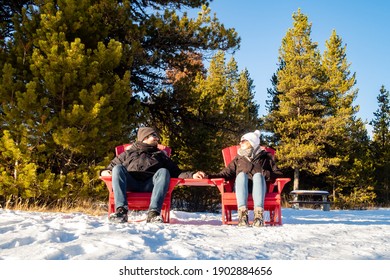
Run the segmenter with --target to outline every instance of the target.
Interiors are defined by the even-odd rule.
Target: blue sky
[[[278,53],[282,40],[288,29],[293,26],[292,14],[300,8],[302,13],[306,15],[312,24],[311,35],[312,41],[317,42],[321,53],[325,50],[325,41],[329,39],[333,29],[341,37],[346,47],[347,61],[351,64],[350,71],[356,73],[357,82],[355,88],[359,90],[355,105],[361,106],[358,115],[363,121],[371,121],[374,117],[373,113],[378,109],[377,96],[382,85],[390,91],[390,77],[389,73],[390,59],[390,1],[384,0],[359,1],[353,0],[259,0],[214,0],[210,6],[213,12],[226,27],[234,27],[241,38],[241,46],[234,56],[240,70],[247,68],[254,82],[256,94],[256,101],[260,106],[260,115],[266,114],[265,101],[267,97],[267,88],[271,87],[270,79],[277,69]],[[371,131],[369,125],[367,131]]]

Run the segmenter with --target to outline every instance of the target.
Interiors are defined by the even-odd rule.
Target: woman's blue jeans
[[[126,169],[123,165],[116,165],[112,170],[112,185],[114,194],[115,204],[116,209],[119,207],[123,207],[128,210],[128,203],[126,193],[127,191],[142,192],[152,192],[151,200],[149,207],[149,211],[152,210],[160,212],[163,204],[164,199],[169,187],[170,179],[170,175],[169,171],[165,168],[161,168],[149,179],[145,181],[140,181],[135,179]]]
[[[249,190],[248,191],[249,182],[249,178],[247,174],[242,172],[236,176],[235,185],[235,189],[237,201],[238,208],[243,207],[243,206],[247,207],[248,196]],[[252,180],[253,184],[252,195],[254,203],[254,207],[259,207],[264,208],[264,200],[266,192],[266,184],[265,177],[260,173],[255,173]]]

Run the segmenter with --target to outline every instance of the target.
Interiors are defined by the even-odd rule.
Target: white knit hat
[[[250,142],[251,146],[255,149],[259,146],[260,142],[259,136],[260,138],[260,131],[258,130],[254,130],[256,131],[244,134],[241,138],[241,142],[242,140],[246,140]]]

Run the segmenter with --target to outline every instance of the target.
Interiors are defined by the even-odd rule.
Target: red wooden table
[[[214,179],[182,179],[182,181],[177,185],[182,186],[214,186],[221,190],[225,181],[223,178],[216,178]]]

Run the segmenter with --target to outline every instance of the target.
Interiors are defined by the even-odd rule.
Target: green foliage
[[[183,170],[192,170],[217,171],[223,167],[223,161],[221,151],[224,147],[237,144],[241,134],[259,127],[258,106],[253,102],[254,96],[252,81],[247,70],[239,72],[236,61],[232,58],[226,63],[225,53],[219,52],[212,58],[208,71],[204,70],[199,55],[192,54],[191,67],[183,71],[176,69],[172,69],[169,74],[173,84],[172,90],[163,93],[155,99],[155,103],[160,105],[158,125],[163,135],[163,142],[173,148],[172,158],[179,163]],[[176,207],[184,207],[177,204],[182,204],[192,209],[204,209],[204,203],[210,200],[215,201],[220,201],[219,194],[209,192],[207,197],[206,192],[190,188],[184,188],[174,196]],[[176,109],[169,112],[165,110],[168,106]],[[185,200],[191,198],[191,201]]]
[[[217,188],[213,187],[190,187],[183,186],[175,188],[172,194],[172,208],[176,210],[182,211],[199,212],[216,212],[220,211],[220,194]]]
[[[328,156],[337,160],[337,164],[329,167],[325,174],[325,182],[329,183],[333,188],[342,189],[361,188],[364,186],[369,186],[373,184],[372,175],[373,166],[369,151],[369,141],[364,124],[361,119],[355,117],[359,108],[352,105],[357,96],[357,90],[353,88],[356,83],[355,73],[351,74],[349,69],[350,65],[347,61],[346,56],[346,46],[342,44],[342,39],[333,31],[330,38],[326,43],[326,49],[322,57],[322,65],[327,78],[323,86],[327,110],[326,114],[327,124],[324,128],[330,130],[326,142],[325,150]]]
[[[239,137],[242,133],[257,128],[259,124],[258,113],[258,106],[253,102],[254,95],[252,82],[247,71],[238,72],[237,64],[233,58],[226,64],[224,52],[219,52],[213,57],[206,75],[199,73],[193,75],[188,83],[188,77],[176,80],[169,100],[172,107],[180,109],[180,114],[170,117],[162,122],[169,146],[174,148],[175,153],[174,157],[181,163],[184,169],[219,170],[223,162],[221,152],[222,148],[238,143]]]
[[[152,101],[153,97],[171,88],[164,70],[178,66],[187,67],[182,62],[187,53],[195,51],[226,50],[237,47],[239,40],[234,29],[226,29],[216,18],[209,15],[208,1],[199,0],[177,1],[146,1],[82,0],[37,1],[20,1],[17,5],[5,4],[0,30],[8,40],[1,40],[0,111],[1,144],[0,167],[0,195],[36,199],[46,203],[58,199],[76,199],[82,197],[106,197],[105,185],[97,178],[99,169],[104,168],[113,156],[113,150],[116,145],[128,142],[134,135],[135,129],[142,124],[156,125],[161,121]],[[197,19],[189,19],[185,13],[178,17],[176,8],[202,8]],[[171,113],[175,109],[172,105],[163,109]]]
[[[269,133],[265,135],[262,135],[262,142],[266,143],[271,147],[276,147],[280,141],[280,136],[274,129],[274,124],[275,120],[278,116],[272,113],[279,110],[280,100],[279,95],[283,93],[277,90],[278,84],[278,78],[277,74],[273,74],[271,80],[272,88],[267,88],[268,98],[266,101],[266,108],[269,113],[263,117],[263,129]],[[279,66],[278,71],[282,70],[284,63],[281,59]]]
[[[390,106],[389,93],[383,85],[377,98],[379,107],[374,114],[375,118],[370,123],[373,127],[372,157],[374,160],[376,187],[375,189],[378,196],[378,202],[388,204],[390,201],[390,192],[389,188],[390,184]]]
[[[269,113],[265,118],[265,127],[274,134],[268,139],[276,144],[280,161],[280,166],[293,168],[294,172],[294,190],[299,187],[299,175],[302,171],[307,175],[301,185],[313,186],[310,182],[321,181],[322,186],[332,191],[336,189],[340,192],[345,189],[372,185],[372,164],[369,151],[369,140],[363,122],[354,116],[359,109],[352,104],[357,95],[357,90],[352,89],[356,82],[355,73],[351,75],[346,57],[346,48],[342,43],[341,39],[334,30],[326,44],[326,49],[321,57],[316,44],[311,39],[311,25],[299,9],[293,16],[294,21],[293,28],[289,29],[282,41],[279,60],[280,64],[278,71],[272,78],[274,88],[268,90],[270,100],[267,102]]]
[[[31,151],[27,150],[22,150],[26,147],[25,143],[27,139],[24,136],[21,140],[21,146],[13,140],[9,131],[5,130],[1,138],[0,145],[1,158],[0,161],[0,196],[7,197],[11,195],[17,196],[25,198],[34,197],[38,191],[34,187],[37,181],[37,175],[36,173],[37,165],[31,162]]]
[[[373,186],[365,186],[363,187],[355,187],[350,190],[344,195],[343,190],[339,189],[336,190],[338,194],[334,201],[334,205],[336,208],[347,209],[366,209],[375,205],[374,201],[376,197]]]
[[[280,142],[278,148],[278,154],[281,155],[280,160],[280,167],[290,167],[295,171],[294,184],[294,189],[298,188],[298,178],[299,170],[309,170],[315,174],[319,174],[324,171],[326,166],[329,164],[323,151],[325,137],[323,127],[325,123],[323,118],[325,107],[322,101],[323,96],[321,90],[321,86],[325,78],[321,66],[320,55],[316,44],[310,40],[311,27],[306,16],[299,11],[293,14],[294,23],[294,27],[288,30],[286,35],[282,41],[279,61],[284,64],[279,70],[277,74],[277,91],[283,93],[278,95],[279,101],[279,108],[270,112],[270,117],[273,121],[273,128],[276,134],[280,136]]]
[[[386,149],[390,143],[390,99],[389,90],[388,92],[382,84],[380,92],[377,98],[379,105],[379,107],[376,112],[374,112],[375,119],[371,121],[370,125],[373,125],[374,138],[374,142],[378,144],[382,149]]]
[[[0,35],[0,197],[28,199],[45,204],[64,199],[71,201],[92,197],[106,199],[106,187],[98,178],[99,171],[112,159],[114,146],[133,140],[137,126],[148,125],[157,127],[163,137],[163,143],[172,147],[174,160],[185,170],[218,171],[222,166],[221,148],[238,143],[240,134],[260,128],[262,121],[258,116],[258,106],[254,101],[254,85],[247,70],[239,71],[234,57],[227,61],[225,51],[237,49],[241,40],[233,28],[227,29],[209,9],[207,0],[133,1],[95,0],[30,0],[4,3],[1,10]],[[294,24],[283,39],[279,59],[279,69],[272,79],[274,88],[268,91],[271,100],[267,102],[269,113],[265,118],[264,128],[272,134],[268,141],[278,149],[279,166],[295,172],[294,188],[298,185],[299,171],[305,174],[308,181],[316,179],[335,191],[338,200],[350,206],[371,203],[375,198],[369,186],[374,186],[380,202],[389,203],[389,103],[388,92],[382,87],[378,100],[380,106],[372,123],[374,130],[374,141],[370,144],[363,121],[355,117],[358,108],[352,105],[357,95],[355,75],[350,72],[341,38],[333,30],[322,57],[311,37],[311,25],[299,9],[293,16]],[[219,194],[183,189],[177,191],[177,202],[194,208],[206,208],[205,201],[216,206]],[[198,17],[190,19],[185,11],[186,7],[199,9]],[[203,58],[211,58],[208,70],[203,65]],[[352,200],[352,196],[361,196],[362,201]]]

